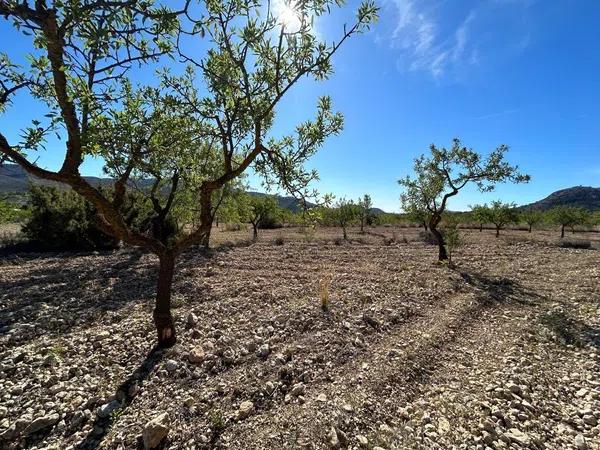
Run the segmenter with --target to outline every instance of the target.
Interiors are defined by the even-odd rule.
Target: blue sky
[[[485,153],[503,143],[511,147],[507,158],[534,177],[529,185],[502,185],[493,193],[484,195],[472,190],[460,194],[449,206],[453,209],[465,209],[471,204],[499,198],[521,204],[537,200],[558,189],[578,185],[600,186],[600,26],[600,2],[593,0],[484,0],[478,1],[384,0],[381,5],[380,20],[370,32],[349,41],[334,58],[335,74],[326,82],[303,81],[280,106],[275,133],[288,133],[295,124],[313,116],[318,95],[331,94],[335,107],[345,114],[345,129],[340,136],[331,138],[309,164],[320,172],[319,191],[352,198],[368,193],[373,197],[375,205],[389,211],[398,211],[400,188],[396,179],[410,173],[413,158],[428,150],[428,144],[449,145],[452,138],[457,137],[466,145]],[[329,39],[334,38],[357,4],[352,1],[343,11],[316,23],[317,34]],[[0,131],[15,140],[23,117],[22,107],[0,118]],[[62,150],[59,142],[50,142],[38,161],[43,166],[56,169]],[[84,165],[83,174],[99,174],[100,162],[91,162]],[[0,43],[0,51],[20,51],[11,39],[8,50],[5,42]],[[9,35],[11,26],[1,21],[0,35]],[[260,188],[259,180],[250,177],[251,186]]]

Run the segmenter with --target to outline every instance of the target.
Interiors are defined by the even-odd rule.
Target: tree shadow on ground
[[[134,248],[117,254],[106,253],[98,263],[77,259],[83,255],[63,254],[27,256],[22,259],[33,268],[24,273],[24,278],[0,280],[0,338],[12,330],[12,338],[8,346],[21,345],[42,335],[48,337],[63,335],[73,328],[106,319],[106,313],[113,312],[115,316],[109,318],[112,322],[120,320],[119,310],[154,297],[158,265],[155,261],[141,258],[147,254]],[[174,292],[177,288],[177,271],[191,267],[198,267],[209,262],[216,255],[252,244],[246,241],[236,243],[228,243],[209,250],[194,248],[182,255],[177,265]],[[3,342],[0,347],[6,347]]]
[[[497,302],[504,303],[513,302],[531,305],[544,297],[537,293],[524,287],[516,280],[505,277],[492,277],[474,271],[464,270],[456,270],[466,284],[476,289],[476,296],[478,301],[484,305],[490,305]]]
[[[600,350],[600,326],[591,326],[580,320],[574,318],[563,309],[554,309],[541,316],[540,323],[551,332],[555,340],[562,345],[568,345],[580,348],[584,347],[589,343]]]
[[[99,319],[109,311],[116,311],[129,304],[149,296],[152,291],[156,269],[153,264],[141,263],[143,253],[132,251],[124,255],[114,264],[110,265],[110,260],[103,261],[99,265],[87,264],[78,261],[71,255],[60,254],[53,257],[53,262],[61,264],[45,264],[47,259],[43,260],[26,273],[26,277],[0,282],[0,292],[2,292],[2,306],[0,306],[0,337],[13,329],[19,330],[14,335],[14,343],[22,344],[41,335],[51,336],[65,333],[74,327],[86,324]]]

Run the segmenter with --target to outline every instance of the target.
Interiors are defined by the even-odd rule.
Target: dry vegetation
[[[174,288],[179,343],[169,350],[154,350],[155,336],[151,316],[156,265],[154,257],[127,250],[79,255],[3,255],[0,264],[0,448],[137,448],[147,422],[165,411],[169,417],[169,433],[163,448],[289,449],[294,448],[501,448],[600,449],[600,234],[585,234],[595,242],[592,250],[559,248],[556,233],[508,231],[497,240],[491,231],[465,231],[465,244],[455,255],[456,267],[435,263],[436,247],[419,242],[416,229],[381,228],[360,235],[355,229],[344,243],[337,229],[317,230],[316,234],[294,230],[264,232],[256,243],[249,243],[250,231],[213,233],[217,246],[208,257],[193,251],[180,260]],[[330,277],[327,312],[321,308],[321,281]]]

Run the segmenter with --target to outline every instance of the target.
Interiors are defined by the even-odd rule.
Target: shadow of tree
[[[0,281],[1,302],[0,311],[0,336],[8,333],[11,329],[16,332],[13,336],[13,343],[22,344],[41,335],[56,335],[66,333],[72,328],[100,319],[108,311],[116,311],[129,304],[148,297],[152,294],[154,283],[154,276],[157,269],[154,264],[140,262],[143,253],[131,251],[116,263],[110,266],[105,264],[109,259],[98,265],[85,261],[75,261],[72,255],[63,254],[41,260],[39,264],[34,263],[26,278],[4,280]]]
[[[458,272],[464,282],[470,286],[476,288],[476,292],[477,300],[483,304],[491,304],[495,302],[500,302],[505,303],[510,302],[514,302],[531,305],[544,297],[535,292],[524,287],[516,280],[505,277],[491,277],[477,272],[464,270],[459,270]]]
[[[40,336],[52,336],[63,335],[73,328],[101,320],[110,312],[115,312],[127,306],[146,301],[154,296],[158,264],[152,259],[143,257],[148,254],[135,249],[115,253],[110,252],[98,254],[105,257],[97,261],[96,258],[86,259],[83,254],[26,255],[15,264],[30,264],[32,268],[26,272],[26,277],[16,278],[0,277],[0,338],[12,331],[10,346],[23,344]],[[192,267],[196,268],[207,263],[218,254],[230,251],[236,248],[251,245],[248,241],[222,244],[208,251],[195,247],[182,256],[177,265],[174,292],[177,288],[177,272]],[[0,347],[6,347],[6,342],[0,342]],[[111,320],[120,320],[116,315]]]
[[[563,309],[555,309],[541,316],[540,323],[549,330],[557,341],[563,345],[571,345],[580,348],[589,343],[595,347],[600,349],[600,327],[596,326],[591,326],[580,320],[574,318]]]
[[[82,442],[77,445],[76,449],[81,450],[95,449],[99,447],[103,439],[110,431],[112,426],[123,412],[129,407],[136,395],[137,391],[164,356],[164,351],[156,345],[147,355],[139,367],[128,376],[118,387],[115,392],[116,399],[119,403],[118,407],[107,417],[97,417],[92,425],[92,429]]]

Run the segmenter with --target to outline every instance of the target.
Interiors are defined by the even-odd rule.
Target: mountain
[[[301,201],[291,196],[287,196],[273,195],[277,200],[278,204],[280,208],[289,210],[295,213],[299,212],[303,209]],[[251,191],[247,193],[252,196],[263,197],[261,196],[271,195],[269,194],[259,192]],[[311,208],[315,206],[313,203],[307,202],[307,207]]]
[[[0,166],[0,194],[8,196],[10,200],[19,203],[25,203],[30,182],[47,186],[60,186],[61,184],[53,181],[43,180],[33,177],[26,173],[19,165],[13,164],[4,164]],[[302,210],[301,202],[296,198],[289,196],[282,196],[276,195],[277,200],[280,207],[294,212],[298,212]],[[89,177],[84,177],[88,182],[94,186],[108,186],[112,184],[113,180],[109,178]],[[267,194],[256,192],[250,192],[249,195],[261,196]],[[316,205],[308,203],[309,208]]]
[[[593,187],[577,186],[554,192],[547,197],[531,204],[521,206],[520,209],[528,209],[547,210],[557,206],[568,206],[581,207],[590,210],[600,210],[600,187]]]

